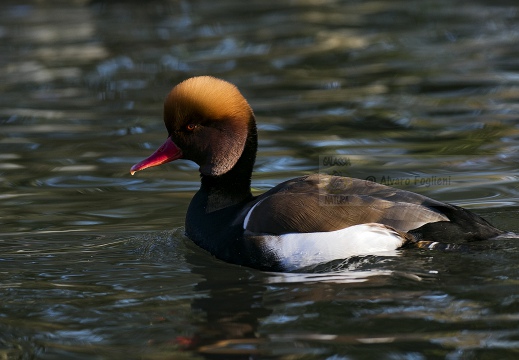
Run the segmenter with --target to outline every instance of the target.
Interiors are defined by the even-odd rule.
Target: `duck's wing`
[[[403,232],[418,228],[430,222],[449,221],[448,217],[433,207],[444,204],[421,195],[371,182],[357,179],[322,175],[318,174],[286,181],[256,199],[255,203],[247,212],[243,226],[246,231],[257,234],[273,234],[277,235],[291,233],[325,232],[334,231],[361,224],[372,223],[382,224]]]
[[[246,244],[257,251],[250,251],[251,258],[258,253],[263,254],[255,260],[257,267],[267,269],[292,270],[319,263],[353,256],[380,253],[386,256],[396,249],[409,244],[431,247],[438,242],[454,242],[489,238],[503,233],[475,214],[453,205],[440,202],[418,194],[358,179],[317,175],[288,180],[255,199],[241,214]]]

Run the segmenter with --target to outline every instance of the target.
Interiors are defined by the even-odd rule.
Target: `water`
[[[6,0],[0,6],[0,281],[0,357],[7,359],[332,359],[516,359],[519,352],[519,245],[515,239],[488,241],[451,251],[404,250],[395,257],[362,257],[326,264],[295,274],[267,273],[222,263],[189,242],[182,229],[186,208],[199,183],[195,165],[180,161],[129,176],[129,168],[161,144],[166,136],[161,117],[163,97],[173,85],[192,75],[209,74],[235,82],[252,104],[259,124],[260,147],[253,182],[257,194],[290,177],[321,171],[372,179],[470,208],[505,230],[519,232],[518,215],[519,106],[518,8],[514,1],[248,1],[153,1],[143,6],[132,2],[78,1],[62,3]],[[328,154],[350,162],[327,169],[321,160]]]

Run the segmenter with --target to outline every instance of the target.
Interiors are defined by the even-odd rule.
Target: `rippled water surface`
[[[519,5],[514,1],[413,1],[161,1],[143,2],[105,1],[34,2],[3,0],[0,5],[0,358],[6,359],[411,359],[515,359],[519,357],[519,243],[513,238],[484,242],[453,251],[406,250],[393,257],[361,257],[319,266],[302,273],[267,273],[223,263],[196,247],[182,233],[187,204],[199,185],[196,165],[180,161],[130,176],[128,168],[162,143],[166,135],[162,120],[162,101],[170,87],[188,77],[206,73],[235,83],[252,103],[259,125],[260,146],[253,180],[254,192],[262,192],[285,179],[318,171],[367,178],[470,208],[504,230],[519,232],[519,176]],[[345,162],[329,169],[325,156],[340,158]]]

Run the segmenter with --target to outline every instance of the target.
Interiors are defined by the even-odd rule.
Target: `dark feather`
[[[408,232],[417,238],[431,240],[438,239],[445,240],[445,231],[459,237],[466,233],[469,239],[495,236],[500,232],[478,216],[461,208],[434,200],[422,195],[363,180],[316,174],[290,180],[280,184],[256,199],[256,205],[248,221],[246,230],[250,233],[279,235],[288,233],[333,231],[364,223],[379,223],[393,228],[401,232]]]

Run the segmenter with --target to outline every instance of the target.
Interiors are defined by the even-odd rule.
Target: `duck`
[[[256,197],[251,193],[251,181],[258,145],[257,126],[253,110],[236,86],[229,82],[212,76],[196,76],[182,81],[171,90],[164,100],[164,122],[168,135],[166,141],[151,155],[131,167],[130,174],[179,159],[191,160],[199,166],[200,188],[194,195],[188,207],[185,222],[185,233],[188,238],[217,258],[226,262],[267,271],[291,272],[334,261],[355,257],[391,253],[407,247],[432,247],[438,243],[453,243],[479,241],[496,237],[504,233],[476,214],[468,210],[415,193],[366,180],[317,173],[287,180]],[[331,198],[333,206],[322,205]]]

